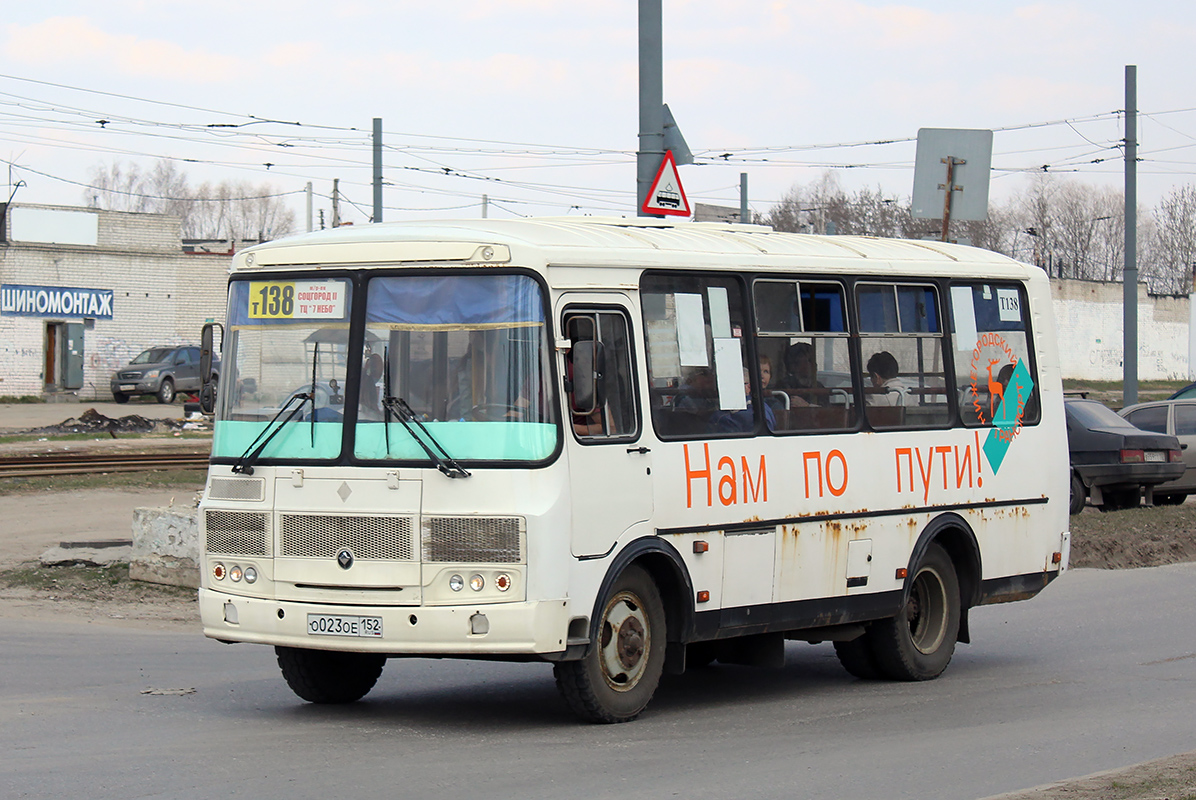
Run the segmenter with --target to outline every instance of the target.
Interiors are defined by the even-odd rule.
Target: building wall
[[[1121,381],[1123,377],[1123,285],[1119,283],[1052,279],[1052,292],[1058,332],[1063,378]],[[1138,284],[1138,380],[1188,380],[1192,375],[1190,356],[1190,297],[1148,296],[1145,284]]]
[[[126,213],[87,209],[98,216],[97,245],[62,245],[46,241],[21,241],[21,230],[13,230],[12,214],[5,214],[5,244],[0,244],[0,284],[87,288],[113,290],[112,319],[89,319],[59,314],[20,316],[0,311],[0,396],[53,395],[73,394],[83,399],[110,399],[109,382],[111,372],[151,345],[198,344],[200,328],[205,321],[221,319],[224,312],[227,272],[231,260],[228,255],[191,255],[183,252],[179,219],[163,215]],[[46,375],[47,324],[57,322],[84,323],[83,388],[67,391]],[[81,209],[60,209],[78,214]],[[36,206],[52,210],[60,207]]]

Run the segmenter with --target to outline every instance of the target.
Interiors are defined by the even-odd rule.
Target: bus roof
[[[561,217],[500,220],[413,221],[349,226],[295,236],[250,247],[234,256],[233,270],[408,264],[503,266],[666,267],[768,269],[805,269],[865,271],[915,268],[931,273],[955,274],[979,271],[991,276],[1022,277],[1037,270],[993,251],[927,240],[907,240],[854,236],[828,236],[779,232],[765,226],[633,218]]]

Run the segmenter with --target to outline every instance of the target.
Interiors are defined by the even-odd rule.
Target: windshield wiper
[[[393,414],[442,473],[451,478],[466,478],[471,476],[470,472],[461,467],[418,419],[413,411],[404,399],[386,395],[382,402],[386,413],[385,425],[388,432],[390,418]],[[435,452],[415,431],[411,424],[415,425],[439,452]]]
[[[250,475],[254,472],[253,465],[258,459],[265,448],[278,432],[291,422],[302,409],[305,402],[312,400],[314,418],[314,395],[307,393],[298,393],[289,397],[280,410],[238,459],[231,469],[235,473]],[[289,408],[290,413],[280,424],[273,426]],[[292,408],[292,403],[296,400],[301,401]]]

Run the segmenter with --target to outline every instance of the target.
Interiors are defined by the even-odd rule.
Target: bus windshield
[[[366,325],[354,451],[356,458],[368,460],[427,460],[415,432],[430,435],[453,460],[536,461],[550,457],[556,448],[558,432],[549,373],[547,329],[540,286],[530,276],[488,275],[382,276],[371,279],[367,288]],[[389,399],[405,401],[424,428],[407,429],[387,407]]]
[[[277,425],[286,427],[273,436],[260,455],[265,458],[308,459],[335,459],[342,449],[349,332],[350,284],[344,280],[265,280],[257,281],[234,281],[230,286],[222,402],[217,409],[221,424],[214,429],[213,456],[240,457],[256,442],[268,436]],[[289,412],[297,406],[301,408],[293,418]]]

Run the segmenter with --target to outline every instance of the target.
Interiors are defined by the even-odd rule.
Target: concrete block
[[[140,508],[134,510],[132,529],[133,540],[130,563],[130,578],[143,581],[196,588],[199,584],[199,546],[198,513],[196,508],[171,506]]]

